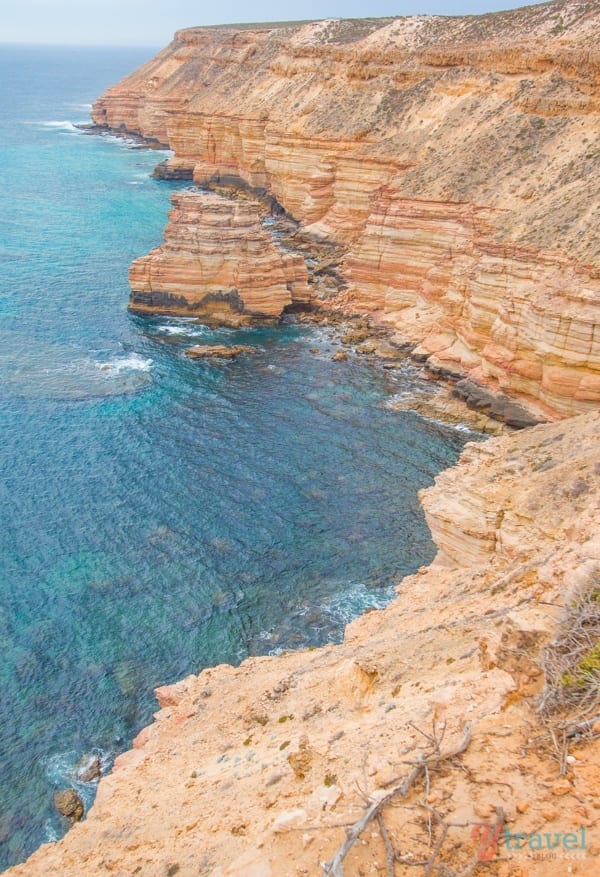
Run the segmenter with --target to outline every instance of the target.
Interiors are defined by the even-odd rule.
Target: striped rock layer
[[[436,366],[464,380],[467,396],[475,386],[519,399],[536,417],[552,419],[596,408],[600,400],[600,201],[598,189],[600,154],[600,13],[592,0],[559,0],[506,13],[468,18],[420,17],[187,29],[179,32],[167,49],[105,93],[93,106],[94,122],[110,130],[134,132],[169,146],[174,151],[164,175],[187,175],[199,185],[225,181],[273,198],[316,239],[332,241],[345,248],[340,270],[348,286],[338,304],[393,326]],[[189,293],[173,250],[160,280],[185,299]],[[265,279],[264,300],[273,294],[272,314],[282,310],[281,285]],[[132,271],[134,299],[142,292],[138,265]],[[196,222],[210,221],[208,212],[198,212]]]

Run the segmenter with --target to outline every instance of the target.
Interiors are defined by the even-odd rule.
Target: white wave
[[[339,593],[315,605],[308,605],[292,613],[293,617],[298,619],[317,613],[319,617],[311,621],[309,626],[313,632],[337,630],[341,632],[345,626],[366,612],[375,609],[382,609],[389,605],[396,596],[396,591],[392,583],[384,587],[369,587],[361,582],[340,582],[338,583]],[[285,634],[282,645],[277,645],[279,637],[274,629],[263,629],[254,638],[263,643],[272,645],[268,655],[276,655],[291,647],[285,643]],[[301,648],[302,643],[295,646]],[[308,626],[305,633],[308,635]]]
[[[60,835],[55,826],[52,824],[50,820],[47,820],[44,825],[44,843],[56,843],[60,839]]]
[[[95,365],[100,370],[112,374],[118,374],[124,371],[139,371],[146,372],[150,371],[153,361],[151,358],[143,357],[135,353],[125,357],[115,358],[105,362],[96,362]]]
[[[157,334],[162,334],[174,336],[195,337],[200,337],[212,334],[211,330],[207,327],[196,322],[193,317],[189,321],[185,322],[182,320],[181,324],[166,324],[158,326],[156,329]]]
[[[424,401],[429,397],[424,394],[416,394],[414,390],[410,389],[392,394],[383,402],[383,407],[392,411],[397,410],[397,405],[402,405],[407,402],[418,401]],[[416,410],[411,408],[408,410]]]
[[[342,592],[337,596],[323,603],[319,607],[325,616],[329,616],[339,623],[347,624],[368,610],[375,608],[381,609],[388,605],[395,596],[395,592],[392,585],[384,588],[370,588],[363,583],[349,583]]]
[[[85,124],[85,120],[78,123],[74,123],[68,120],[56,121],[50,121],[35,123],[33,124],[39,124],[40,127],[55,129],[66,131],[73,133],[81,133],[76,124]]]
[[[82,753],[73,750],[53,754],[45,758],[44,762],[46,777],[49,783],[53,786],[58,787],[70,785],[76,789],[84,799],[88,798],[97,784],[96,779],[86,781],[82,780],[80,776]],[[100,764],[100,775],[107,773],[114,757],[114,753],[94,748],[87,753],[98,757]]]
[[[104,139],[113,143],[121,148],[128,149],[134,148],[139,151],[150,151],[157,157],[157,163],[163,158],[169,158],[175,153],[167,148],[157,149],[149,145],[145,145],[142,140],[124,135],[116,134],[103,130],[100,134]]]
[[[478,435],[479,431],[471,427],[464,423],[449,423],[441,421],[433,421],[441,425],[449,428],[457,432],[474,435]]]

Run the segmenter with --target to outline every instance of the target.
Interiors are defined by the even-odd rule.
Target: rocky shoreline
[[[330,327],[340,339],[339,360],[348,350],[395,368],[407,357],[429,371],[435,392],[393,399],[393,404],[451,420],[472,406],[478,429],[503,420],[502,435],[466,446],[458,463],[419,496],[438,553],[433,563],[397,583],[397,600],[350,623],[342,643],[215,667],[155,691],[161,709],[99,784],[96,801],[86,819],[8,873],[13,877],[104,875],[266,877],[369,874],[528,877],[600,874],[598,645],[600,570],[600,252],[597,162],[600,16],[596,4],[582,0],[558,0],[508,13],[455,19],[428,17],[180,30],[170,46],[99,99],[92,110],[97,131],[134,135],[175,153],[155,171],[158,177],[192,181],[196,188],[175,195],[163,245],[132,264],[132,311],[185,314],[222,326],[279,321],[284,314]]]

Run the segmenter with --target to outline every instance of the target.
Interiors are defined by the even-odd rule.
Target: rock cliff
[[[505,13],[468,18],[420,17],[233,27],[194,28],[178,32],[169,47],[94,103],[93,119],[100,127],[136,133],[170,146],[174,153],[162,174],[191,177],[200,187],[228,180],[275,199],[316,240],[335,242],[342,248],[340,271],[349,288],[335,305],[365,313],[396,328],[439,367],[475,386],[520,399],[536,419],[556,418],[596,408],[600,399],[600,347],[597,327],[600,297],[600,255],[598,182],[600,26],[597,4],[588,0],[562,0]],[[165,283],[185,298],[189,292],[172,259],[153,257]],[[139,295],[139,267],[133,269],[134,305]],[[277,281],[272,314],[284,301]]]
[[[130,308],[140,313],[168,312],[196,316],[205,322],[234,325],[279,318],[284,309],[294,304],[310,304],[311,297],[304,260],[299,256],[282,252],[275,244],[270,234],[261,224],[257,206],[249,201],[227,198],[211,192],[185,191],[172,196],[173,206],[162,246],[135,261],[129,270],[132,292]]]
[[[600,581],[599,503],[600,413],[594,413],[466,446],[458,465],[442,474],[421,497],[439,553],[432,565],[398,583],[398,597],[386,610],[368,613],[350,625],[341,645],[248,660],[236,668],[224,664],[155,691],[161,709],[99,785],[97,799],[86,820],[74,826],[63,840],[43,847],[23,865],[10,870],[10,877],[117,875],[243,877],[283,877],[324,874],[320,863],[331,860],[369,800],[385,795],[434,749],[451,752],[469,724],[472,742],[463,756],[431,771],[384,811],[384,828],[396,854],[395,875],[422,874],[435,848],[437,873],[482,873],[511,877],[562,877],[566,872],[589,877],[600,873],[600,838],[596,802],[600,749],[598,736],[572,736],[567,762],[536,714],[536,698],[543,684],[542,648],[555,634],[564,606]],[[346,876],[382,873],[389,850],[376,821],[367,828],[344,862]],[[512,836],[544,838],[546,832],[561,845],[554,858],[538,858],[539,845],[511,841]],[[586,841],[569,857],[559,838],[568,833]]]

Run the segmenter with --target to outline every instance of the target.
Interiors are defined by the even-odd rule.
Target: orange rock
[[[185,191],[172,196],[173,209],[170,214],[163,245],[132,263],[129,276],[132,291],[130,309],[139,313],[172,313],[196,316],[210,323],[238,325],[259,320],[278,320],[285,308],[295,303],[309,303],[311,296],[307,283],[307,270],[302,257],[280,251],[267,231],[262,227],[257,207],[250,202],[231,199],[209,192]]]
[[[572,790],[572,786],[570,782],[565,778],[556,782],[552,787],[552,795],[559,797],[569,794]]]

